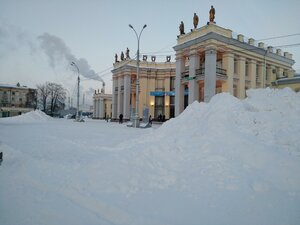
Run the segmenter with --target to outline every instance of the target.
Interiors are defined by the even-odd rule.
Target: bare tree
[[[50,114],[53,115],[53,114],[56,110],[63,109],[65,105],[64,103],[66,96],[66,92],[62,85],[60,84],[53,83],[49,83],[48,86],[49,91],[49,95],[50,99],[49,98],[50,106]]]
[[[66,92],[62,85],[50,82],[46,82],[45,84],[37,85],[38,93],[38,102],[43,111],[51,115],[52,115],[58,110],[63,109],[65,105],[64,103],[66,96]]]
[[[46,112],[47,110],[47,101],[50,93],[48,87],[48,83],[43,84],[37,85],[38,104],[42,109],[42,111]]]

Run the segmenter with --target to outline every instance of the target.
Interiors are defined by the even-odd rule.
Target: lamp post
[[[136,109],[135,116],[134,120],[133,127],[138,128],[139,126],[139,93],[139,47],[140,37],[142,33],[142,31],[147,27],[146,23],[143,27],[139,34],[139,36],[136,31],[130,23],[129,26],[134,32],[137,38],[138,43],[137,54],[137,72],[136,81]]]
[[[77,94],[77,108],[76,117],[76,121],[80,121],[79,114],[79,87],[80,83],[79,70],[78,66],[74,63],[76,62],[72,62],[71,65],[76,67],[78,74],[78,79]]]

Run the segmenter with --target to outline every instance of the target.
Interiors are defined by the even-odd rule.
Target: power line
[[[259,41],[269,40],[282,38],[294,36],[299,36],[300,34],[300,33],[294,33],[296,34],[291,34],[287,35],[279,36],[267,38],[256,40]]]

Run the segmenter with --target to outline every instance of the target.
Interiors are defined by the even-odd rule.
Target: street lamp
[[[145,24],[140,32],[139,36],[136,31],[130,23],[129,26],[133,31],[134,31],[137,38],[138,43],[137,54],[137,66],[136,87],[136,109],[135,116],[133,124],[133,127],[138,128],[139,126],[139,93],[139,47],[140,37],[142,33],[142,31],[148,26]]]
[[[72,62],[71,65],[76,67],[78,74],[78,79],[77,94],[77,108],[76,117],[76,121],[80,121],[79,112],[79,87],[80,83],[79,70],[78,66],[74,63],[76,62]]]

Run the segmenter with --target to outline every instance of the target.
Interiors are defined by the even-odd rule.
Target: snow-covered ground
[[[76,123],[71,120],[50,118],[38,111],[32,112],[18,117],[0,119],[0,151],[4,152],[4,160],[0,168],[0,225],[31,225],[35,224],[60,225],[72,224],[157,225],[197,225],[201,224],[260,225],[295,225],[300,223],[300,93],[295,93],[289,89],[279,90],[261,89],[248,91],[248,98],[241,101],[225,93],[216,95],[209,104],[194,102],[178,117],[158,126],[148,129],[133,129],[121,124],[95,120],[88,120],[84,123]]]

